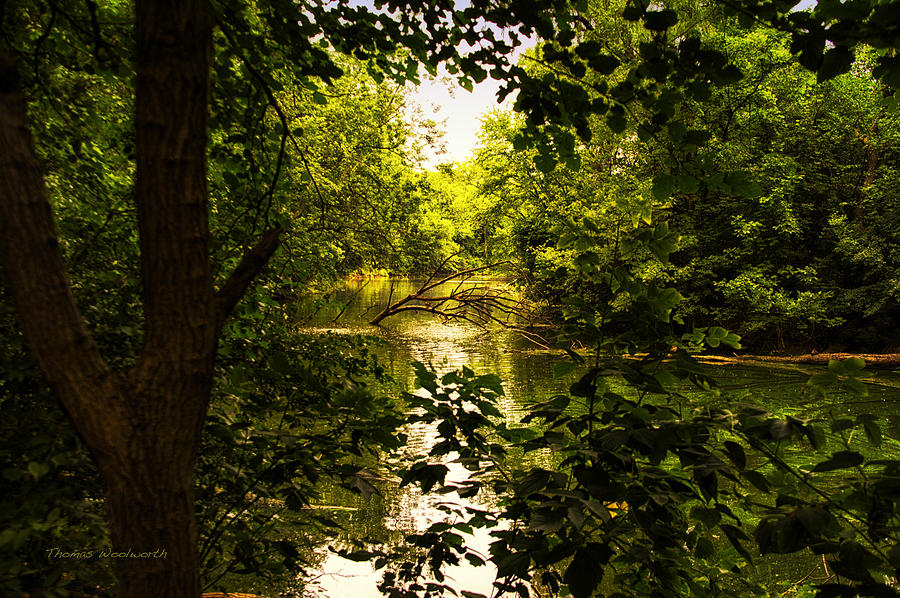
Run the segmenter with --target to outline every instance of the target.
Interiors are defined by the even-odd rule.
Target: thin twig
[[[344,304],[340,311],[331,322],[336,323],[337,321],[343,314],[347,308],[356,298],[359,294],[371,281],[371,279],[367,279],[353,294],[349,300]]]

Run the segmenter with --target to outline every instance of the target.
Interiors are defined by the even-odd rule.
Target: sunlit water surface
[[[443,322],[429,313],[405,312],[384,320],[379,327],[367,323],[392,300],[396,300],[416,290],[422,281],[376,280],[350,281],[325,296],[304,298],[297,313],[303,333],[371,334],[387,342],[377,350],[380,361],[398,385],[393,390],[415,392],[412,360],[431,364],[441,373],[467,365],[479,373],[496,373],[503,379],[505,394],[498,405],[511,424],[518,421],[526,404],[566,390],[576,374],[554,381],[553,365],[564,358],[536,345],[516,332],[498,327],[486,331],[466,322]],[[376,598],[382,596],[376,587],[380,577],[370,563],[349,561],[329,550],[328,546],[349,547],[348,538],[375,537],[398,544],[411,531],[421,531],[447,515],[435,508],[439,501],[454,500],[459,504],[472,504],[455,496],[425,497],[409,485],[368,501],[338,490],[327,493],[323,509],[342,513],[347,526],[345,537],[323,542],[318,552],[321,557],[320,571],[309,583],[309,593],[324,598]],[[830,413],[836,416],[871,412],[883,418],[884,435],[900,439],[900,373],[880,371],[868,381],[869,395],[863,400],[840,397],[821,398],[812,394],[806,385],[809,376],[824,369],[810,366],[727,365],[708,365],[723,390],[734,399],[773,409],[789,409],[799,417]],[[447,581],[457,588],[492,596],[493,568],[463,565],[447,569]],[[758,572],[763,576],[798,579],[811,572],[808,558],[789,556],[759,561]],[[438,437],[435,430],[424,425],[406,430],[409,440],[406,453],[411,456],[425,456]],[[484,530],[468,540],[468,546],[486,556],[490,539]],[[466,473],[461,467],[452,465],[448,479],[462,480]],[[473,506],[491,508],[484,501]]]

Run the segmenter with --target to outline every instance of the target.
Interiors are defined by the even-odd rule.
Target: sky
[[[454,80],[445,79],[423,82],[412,95],[412,99],[421,106],[427,118],[431,118],[439,122],[446,121],[442,127],[446,132],[443,139],[446,151],[444,155],[437,155],[433,152],[428,152],[428,166],[433,167],[442,162],[460,162],[467,159],[477,144],[477,136],[481,122],[480,118],[483,113],[498,107],[496,96],[500,83],[489,77],[480,83],[475,84],[471,93],[459,86]],[[511,108],[511,102],[509,97],[501,106]]]
[[[500,86],[499,82],[488,77],[480,83],[475,85],[471,93],[462,88],[441,68],[438,80],[424,80],[412,94],[412,99],[423,109],[425,117],[445,124],[441,128],[446,131],[443,140],[445,153],[439,155],[433,151],[425,153],[427,157],[426,168],[433,168],[443,162],[462,162],[469,157],[477,144],[477,134],[480,128],[480,115],[497,107],[496,94]],[[536,38],[525,38],[522,46],[511,55],[511,62],[515,62],[520,54],[536,44]],[[373,0],[351,0],[350,6],[363,6],[375,12],[379,12],[374,6]],[[460,10],[470,6],[470,0],[454,0],[454,9]],[[511,94],[501,106],[511,109],[515,94]],[[460,49],[464,52],[472,47],[464,42]],[[500,33],[492,24],[485,25]]]

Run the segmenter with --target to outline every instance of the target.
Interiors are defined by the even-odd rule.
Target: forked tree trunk
[[[137,0],[136,5],[137,68],[136,103],[137,200],[145,324],[144,344],[137,364],[128,372],[112,373],[101,356],[77,308],[62,259],[49,201],[27,123],[25,102],[18,85],[14,61],[0,46],[0,249],[23,329],[39,364],[95,458],[105,483],[108,514],[119,579],[118,595],[130,598],[198,598],[200,591],[193,493],[193,469],[211,389],[216,343],[221,323],[278,246],[280,229],[270,230],[215,294],[209,261],[206,171],[206,137],[212,20],[206,0]]]
[[[210,393],[217,334],[214,293],[209,260],[207,206],[206,138],[212,17],[206,0],[138,1],[136,5],[137,72],[136,91],[137,202],[145,317],[145,339],[140,360],[130,375],[126,401],[131,405],[129,419],[135,423],[125,448],[128,460],[101,467],[107,486],[107,501],[113,544],[119,551],[142,553],[166,550],[166,558],[120,558],[117,562],[120,596],[198,596],[200,592],[196,526],[193,501],[193,468]]]

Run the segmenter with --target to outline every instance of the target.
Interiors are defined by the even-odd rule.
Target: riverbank
[[[732,357],[708,355],[698,357],[701,361],[725,364],[729,363],[742,364],[767,363],[799,364],[814,365],[827,365],[830,360],[844,360],[850,358],[860,358],[865,360],[866,366],[870,368],[889,369],[900,368],[900,353],[871,354],[867,353],[818,353],[786,356],[748,355],[737,355]]]

